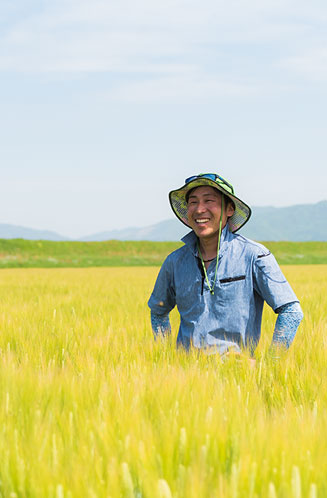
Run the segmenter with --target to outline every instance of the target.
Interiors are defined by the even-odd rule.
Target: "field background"
[[[185,497],[262,497],[327,497],[327,461],[326,457],[327,407],[327,335],[327,265],[288,265],[283,270],[301,301],[305,316],[290,352],[275,361],[267,353],[276,317],[270,309],[265,308],[261,341],[256,354],[256,367],[251,369],[247,358],[223,362],[215,356],[176,351],[174,344],[178,326],[177,312],[172,312],[173,338],[156,344],[153,340],[146,303],[158,272],[158,267],[135,267],[64,269],[3,269],[0,281],[1,316],[0,353],[0,497],[139,497],[156,498]]]
[[[182,245],[182,242],[158,242],[140,241],[127,242],[113,240],[104,242],[67,242],[39,241],[19,239],[8,240],[0,239],[0,268],[24,268],[41,267],[45,268],[76,267],[147,266],[155,266],[160,265],[168,254]],[[279,264],[327,264],[327,242],[262,242],[274,254]]]

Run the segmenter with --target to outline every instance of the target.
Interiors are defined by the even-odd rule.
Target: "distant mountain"
[[[322,201],[315,204],[304,204],[287,207],[278,208],[274,207],[253,207],[251,219],[240,232],[244,235],[255,240],[270,241],[327,241],[327,201]]]
[[[177,218],[163,221],[156,224],[145,227],[132,227],[120,230],[106,231],[78,239],[84,241],[100,241],[117,239],[115,240],[131,240],[129,241],[138,240],[161,241],[176,241],[181,239],[184,235],[190,231],[187,227],[180,222],[179,222]]]
[[[44,230],[33,229],[25,227],[15,225],[5,224],[0,224],[0,238],[5,239],[9,239],[20,238],[30,240],[48,240],[57,241],[70,240],[66,237],[64,237],[59,234],[55,232]]]
[[[238,232],[245,236],[258,241],[327,241],[327,201],[322,201],[315,204],[305,204],[279,208],[273,207],[253,207],[251,220]],[[131,227],[120,230],[106,231],[83,237],[77,238],[80,241],[129,240],[170,241],[178,241],[190,230],[175,217],[146,227]],[[34,240],[51,240],[56,241],[73,240],[51,231],[31,229],[30,228],[6,224],[0,224],[0,238],[6,239],[19,238]]]
[[[327,241],[327,201],[322,201],[315,204],[296,205],[288,207],[252,207],[252,215],[248,223],[238,232],[245,236],[258,241]],[[162,241],[172,241],[179,240],[190,230],[175,218],[173,218],[150,226],[138,228],[128,228],[121,230],[107,231],[84,237],[78,240],[89,241],[99,241],[115,239],[120,240],[139,240]]]

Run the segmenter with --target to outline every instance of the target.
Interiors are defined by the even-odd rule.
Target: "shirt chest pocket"
[[[247,280],[245,274],[227,277],[219,279],[219,300],[222,305],[227,305],[233,302],[239,302],[243,301],[247,293]]]

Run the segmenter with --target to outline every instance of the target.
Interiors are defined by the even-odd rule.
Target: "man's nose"
[[[205,203],[200,201],[199,201],[197,205],[197,207],[196,212],[199,213],[203,213],[206,209]]]

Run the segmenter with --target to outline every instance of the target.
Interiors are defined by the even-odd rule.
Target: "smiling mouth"
[[[195,219],[195,222],[198,224],[203,224],[208,222],[209,220],[209,218],[204,218],[200,219]]]

